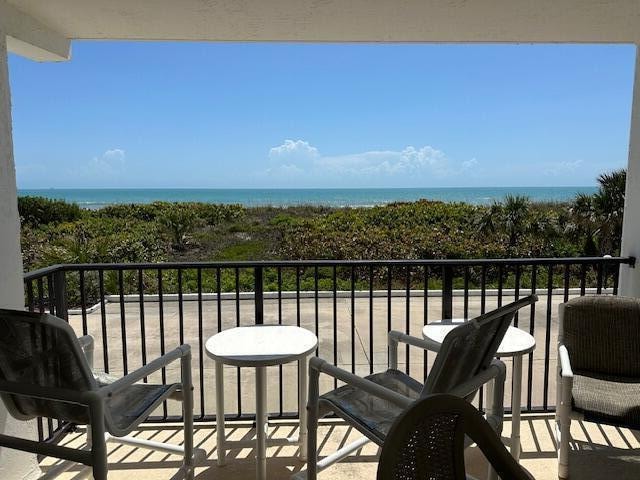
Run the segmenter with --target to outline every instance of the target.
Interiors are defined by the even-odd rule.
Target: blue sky
[[[635,49],[631,46],[560,45],[329,45],[75,42],[71,62],[41,65],[15,56],[10,57],[15,156],[19,188],[127,187],[174,188],[331,187],[569,186],[593,185],[598,173],[626,165]]]

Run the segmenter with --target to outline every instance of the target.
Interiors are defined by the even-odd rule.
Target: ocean
[[[421,199],[437,200],[451,202],[466,202],[474,204],[487,204],[504,199],[507,194],[524,195],[535,201],[570,201],[578,192],[593,193],[598,189],[594,186],[582,187],[486,187],[432,188],[396,188],[312,189],[71,189],[19,189],[19,195],[41,196],[53,199],[61,199],[79,204],[83,208],[95,209],[114,204],[133,203],[149,203],[155,201],[184,202],[188,201],[233,204],[242,204],[246,206],[271,206],[320,205],[336,207],[366,207],[386,204],[397,201],[413,201]]]

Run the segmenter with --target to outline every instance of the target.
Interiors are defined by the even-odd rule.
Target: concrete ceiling
[[[9,4],[51,30],[71,39],[174,40],[209,41],[247,41],[412,42],[589,42],[636,43],[640,41],[640,0],[102,0],[8,0]]]

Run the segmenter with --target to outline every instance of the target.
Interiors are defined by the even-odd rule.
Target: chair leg
[[[91,423],[90,424],[91,437],[92,467],[94,480],[107,480],[108,467],[107,458],[107,452],[104,419],[104,403],[102,399],[97,399],[91,403],[90,408]]]
[[[194,459],[193,436],[193,389],[191,371],[191,353],[190,353],[181,358],[181,377],[183,392],[183,407],[184,429],[184,448],[183,465],[187,480],[192,480],[194,476]]]
[[[569,450],[571,418],[571,387],[568,382],[564,382],[560,379],[558,386],[561,390],[560,396],[561,402],[556,408],[556,438],[558,450],[558,476],[563,479],[569,478]]]
[[[311,367],[309,370],[309,392],[307,408],[307,480],[316,480],[317,476],[317,433],[319,409],[318,407],[319,389],[319,372]]]

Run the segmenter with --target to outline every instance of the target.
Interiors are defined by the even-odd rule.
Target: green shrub
[[[82,215],[82,210],[76,203],[69,203],[62,200],[55,200],[42,197],[32,196],[23,196],[18,198],[18,209],[22,224],[35,227],[52,223],[70,222],[80,219]]]
[[[178,250],[184,250],[187,242],[187,235],[193,232],[198,220],[195,210],[186,205],[182,204],[173,204],[171,207],[163,209],[157,219],[159,224],[163,226],[165,230],[170,236],[174,248]]]

